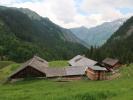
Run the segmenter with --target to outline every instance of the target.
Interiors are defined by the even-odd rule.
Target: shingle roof
[[[52,68],[48,67],[50,68],[46,68],[46,72],[44,73],[46,73],[46,77],[52,77],[61,76],[65,76],[66,75],[65,68]]]
[[[81,66],[66,66],[68,67],[60,68],[47,68],[46,73],[46,77],[50,77],[63,76],[67,76],[80,75],[84,75],[85,73],[86,68]]]
[[[107,69],[103,67],[97,66],[89,66],[89,68],[93,69],[91,70],[100,71],[107,71]]]
[[[67,62],[72,66],[93,66],[99,62],[92,60],[80,55],[78,55],[76,56]]]
[[[44,64],[45,62],[45,66],[46,64],[48,68],[48,62],[45,60],[37,56],[35,56],[33,57]]]
[[[24,63],[14,72],[8,77],[10,77],[14,75],[25,68],[29,66],[34,68],[43,73],[45,73],[45,71],[48,66],[48,62],[45,60],[39,57],[35,56],[33,58]]]
[[[102,61],[104,64],[109,64],[107,65],[113,66],[119,62],[119,60],[117,59],[107,58]]]
[[[66,74],[66,76],[77,75],[84,75],[85,73],[86,67],[80,66],[70,66],[65,68]]]

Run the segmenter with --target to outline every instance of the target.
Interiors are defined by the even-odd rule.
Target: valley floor
[[[59,82],[52,80],[36,80],[38,79],[21,81],[15,83],[5,84],[0,84],[0,100],[133,100],[133,77],[132,79],[133,73],[133,64],[132,64],[128,66],[125,66],[119,70],[121,70],[121,77],[117,79],[112,80],[100,81],[82,80],[78,81],[64,82]]]

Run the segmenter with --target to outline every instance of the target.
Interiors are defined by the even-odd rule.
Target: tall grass
[[[116,96],[116,93],[114,91],[110,90],[102,90],[100,83],[99,86],[99,90],[97,84],[95,89],[94,86],[94,82],[93,84],[85,83],[88,81],[80,81],[68,82],[64,83],[56,82],[45,80],[29,80],[31,81],[26,81],[18,82],[13,84],[1,85],[0,88],[1,88],[0,93],[1,93],[0,98],[2,100],[37,100],[105,100],[111,97]],[[86,86],[89,85],[91,86]],[[3,91],[5,92],[2,92]]]

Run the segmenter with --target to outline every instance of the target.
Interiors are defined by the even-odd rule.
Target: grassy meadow
[[[64,82],[58,82],[54,80],[36,79],[20,81],[19,82],[3,84],[1,82],[0,87],[0,100],[133,100],[133,64],[129,64],[131,65],[123,66],[120,70],[121,74],[120,78],[119,78],[112,80],[97,81],[85,80],[76,81]],[[9,64],[11,65],[7,65],[7,66],[0,69],[0,76],[3,76],[4,79],[5,77],[19,66],[19,64],[13,63]],[[51,62],[51,66],[55,65],[53,64],[55,63],[58,67],[58,61],[54,61],[56,62]],[[63,64],[65,67],[67,63],[65,65],[65,60]],[[60,61],[59,61],[60,65],[61,64]]]
[[[65,67],[69,66],[68,62],[66,61],[61,60],[59,61],[53,61],[49,62],[49,66],[52,67]]]

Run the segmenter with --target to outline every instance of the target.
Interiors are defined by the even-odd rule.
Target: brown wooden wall
[[[26,78],[31,77],[43,77],[47,76],[43,73],[29,66],[27,67],[15,74],[16,75],[11,76],[11,79]]]
[[[106,78],[106,76],[105,71],[95,71],[91,69],[88,68],[86,71],[86,74],[89,79],[94,80],[105,80]]]

